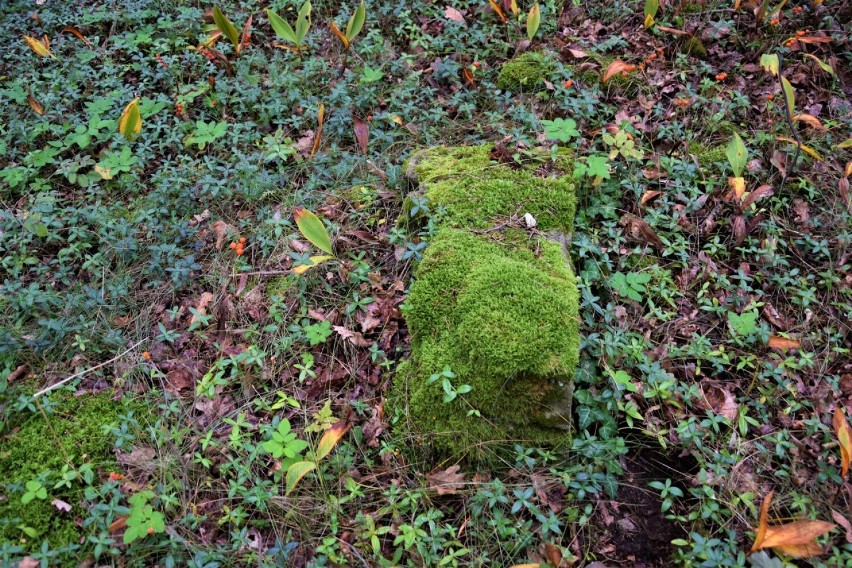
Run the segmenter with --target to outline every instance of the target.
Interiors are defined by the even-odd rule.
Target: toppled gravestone
[[[390,402],[399,406],[410,421],[410,427],[442,455],[483,461],[497,456],[496,449],[516,443],[553,446],[570,441],[573,377],[578,358],[578,289],[565,245],[570,242],[576,205],[573,182],[561,173],[571,169],[567,157],[554,162],[546,158],[523,166],[499,163],[491,158],[492,146],[435,148],[416,153],[405,167],[414,191],[406,203],[426,202],[439,228],[425,250],[403,310],[412,336],[411,357],[399,367]]]

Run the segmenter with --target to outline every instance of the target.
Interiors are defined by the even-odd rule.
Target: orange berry
[[[216,100],[212,100],[211,103],[212,106],[216,106],[217,105],[217,101]]]
[[[717,81],[724,81],[728,77],[727,73],[724,72],[717,74],[715,77]]]
[[[646,59],[648,60],[652,60],[657,58],[657,54],[656,53],[652,53],[648,55]]]
[[[766,97],[767,101],[773,101],[775,97],[775,95],[773,94],[767,94]]]
[[[776,18],[770,21],[770,25],[775,26],[779,25],[780,23],[780,19]]]
[[[151,354],[148,351],[144,351],[142,354],[142,358],[147,361],[150,361],[152,357],[151,358]]]
[[[124,479],[126,477],[122,474],[117,472],[110,472],[109,477],[109,479],[115,481]]]
[[[154,533],[155,531],[153,527],[151,526],[149,526],[147,530],[147,534],[150,535]]]
[[[573,80],[569,79],[565,81],[563,85],[565,89],[570,88],[573,84]]]
[[[247,240],[246,237],[240,237],[239,241],[237,242],[244,244],[246,241]]]
[[[797,14],[802,12],[803,10],[804,9],[800,6],[797,6],[793,8],[793,12]]]
[[[237,247],[237,243],[235,242],[231,242],[229,246],[232,250],[236,248]]]
[[[621,77],[626,77],[624,78],[628,77],[628,75],[627,71],[622,71],[621,73]]]
[[[373,120],[373,116],[372,115],[368,115],[367,117],[367,121],[371,121]]]
[[[472,66],[477,69],[480,67],[480,63],[478,61],[474,61],[476,62],[473,62]]]

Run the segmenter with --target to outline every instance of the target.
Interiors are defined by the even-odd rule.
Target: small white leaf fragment
[[[531,229],[537,227],[537,221],[533,215],[529,213],[525,213],[523,217],[524,222],[526,227]]]
[[[55,499],[50,502],[54,507],[60,511],[70,512],[72,508],[71,505],[66,502],[59,499]]]

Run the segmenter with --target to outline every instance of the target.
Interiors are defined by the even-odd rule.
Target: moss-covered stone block
[[[573,379],[579,348],[577,283],[566,251],[567,233],[572,232],[575,203],[574,187],[568,178],[539,176],[535,167],[515,169],[489,161],[490,146],[471,148],[436,148],[416,156],[408,166],[433,210],[440,210],[439,230],[424,252],[404,308],[412,339],[411,359],[396,374],[391,404],[404,409],[414,430],[426,435],[432,447],[442,455],[479,460],[494,458],[496,449],[518,442],[533,445],[558,445],[570,440]],[[517,221],[526,212],[538,220],[535,230]],[[448,390],[465,390],[470,389],[447,402]],[[439,375],[448,368],[454,378]]]
[[[498,76],[497,85],[499,89],[512,92],[535,92],[545,88],[545,81],[555,70],[555,62],[544,54],[536,52],[526,52],[504,63]]]
[[[0,433],[0,541],[16,542],[28,550],[35,550],[45,538],[53,549],[80,542],[87,536],[74,520],[86,518],[87,514],[82,504],[83,488],[80,478],[71,482],[71,487],[54,487],[64,466],[69,465],[76,469],[88,463],[97,475],[98,471],[107,472],[115,467],[115,459],[112,451],[114,439],[103,431],[105,426],[117,423],[121,414],[131,410],[140,411],[137,404],[131,408],[104,395],[90,395],[79,397],[68,395],[59,395],[59,403],[52,407],[47,419],[40,413],[33,413],[9,433]],[[45,500],[35,499],[24,505],[22,499],[25,483],[46,472],[48,473],[46,486],[48,495]],[[59,499],[71,505],[72,511],[65,513],[61,512],[50,502]],[[23,527],[37,536],[29,536]]]

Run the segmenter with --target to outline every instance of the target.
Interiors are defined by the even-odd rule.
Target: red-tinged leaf
[[[334,254],[332,249],[330,237],[321,220],[312,212],[297,206],[294,210],[294,215],[298,229],[307,240],[323,251],[330,255]]]
[[[841,474],[844,479],[847,476],[852,462],[852,428],[849,424],[842,409],[839,406],[835,411],[833,417],[833,424],[836,436],[837,436],[841,455]]]
[[[337,39],[342,43],[345,49],[349,49],[350,41],[348,37],[340,31],[333,21],[329,21],[329,27]]]
[[[315,134],[313,144],[311,150],[310,155],[311,159],[316,153],[319,149],[321,143],[321,139],[323,127],[324,117],[324,103],[320,103],[318,111],[318,125],[317,130]]]
[[[852,523],[845,517],[836,511],[832,510],[832,517],[835,522],[844,529],[845,533],[845,538],[848,543],[852,544]]]
[[[770,348],[786,350],[791,349],[799,349],[801,346],[800,342],[796,340],[774,335],[769,337],[768,341],[768,345]]]
[[[31,109],[35,111],[37,114],[42,115],[44,114],[44,108],[32,95],[28,95],[28,103]]]
[[[472,85],[470,86],[475,86],[475,80],[472,72],[469,68],[465,67],[462,70],[463,77],[464,77],[468,84]]]
[[[745,211],[753,204],[757,201],[765,197],[768,197],[774,194],[774,188],[769,185],[763,185],[748,194],[741,204],[741,212]]]
[[[246,48],[249,44],[250,31],[253,19],[253,15],[250,15],[243,28],[240,38],[239,44],[237,48],[237,54],[239,54],[243,48]]]
[[[71,26],[67,26],[61,30],[61,33],[68,33],[76,37],[84,43],[87,47],[91,48],[92,46],[85,36],[75,27]]]
[[[127,523],[128,517],[126,516],[121,516],[112,522],[108,527],[108,532],[111,533],[117,532],[127,527]]]
[[[494,11],[498,16],[504,25],[507,21],[504,13],[502,8],[493,0],[489,0],[489,4]]]
[[[464,16],[456,9],[452,7],[446,6],[444,12],[444,16],[449,19],[464,25],[467,25]]]
[[[324,433],[318,444],[315,456],[317,463],[325,457],[326,457],[347,432],[350,426],[344,421],[340,421],[331,426],[331,428]]]
[[[315,462],[302,461],[294,463],[288,467],[286,474],[286,494],[289,495],[295,488],[304,476],[308,473],[314,470],[317,466]]]
[[[570,55],[576,59],[580,59],[584,58],[589,57],[588,53],[582,50],[573,48],[568,48],[567,50]]]
[[[369,128],[368,124],[364,121],[358,118],[353,115],[354,133],[356,140],[362,152],[366,155],[368,152]]]
[[[748,233],[748,229],[744,218],[741,214],[734,217],[732,224],[732,232],[735,242],[737,246],[741,245]]]
[[[633,71],[635,69],[635,65],[629,64],[619,59],[615,59],[606,69],[601,82],[605,83],[612,77],[623,72]]]
[[[464,487],[464,473],[459,473],[460,465],[454,465],[444,470],[434,471],[428,474],[427,477],[431,489],[435,490],[439,496],[446,495],[451,495],[456,493]]]

